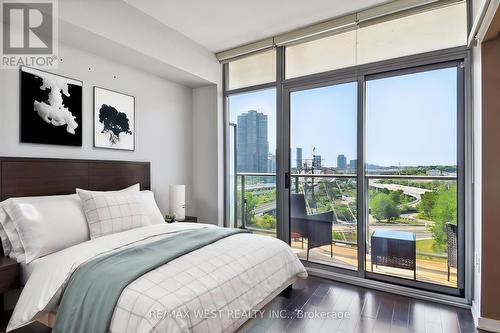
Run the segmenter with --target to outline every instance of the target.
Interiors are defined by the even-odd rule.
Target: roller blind
[[[467,11],[465,2],[462,2],[401,18],[361,27],[357,30],[357,64],[362,64],[399,57],[464,45],[467,43]]]
[[[437,6],[430,8],[417,8],[404,12],[378,18],[364,20],[353,26],[348,24],[348,20],[343,21],[342,30],[331,32],[327,35],[316,36],[309,39],[285,46],[285,78],[287,79],[334,70],[384,60],[459,46],[467,45],[467,7],[465,1],[446,1]],[[231,90],[268,83],[276,81],[276,50],[272,48],[238,58],[227,63],[227,72],[226,90]],[[293,33],[288,33],[287,38],[293,38]],[[268,40],[265,45],[269,44]]]
[[[286,78],[291,78],[342,68],[353,66],[356,64],[356,31],[349,31],[347,32],[316,40],[287,47],[285,50],[285,68]]]
[[[366,24],[362,24],[356,29],[331,36],[299,44],[285,47],[285,75],[286,79],[317,73],[404,56],[464,45],[467,43],[467,10],[465,2],[458,2],[442,7],[392,19],[378,22],[371,21]]]
[[[262,52],[233,61],[228,63],[228,73],[226,85],[226,89],[230,90],[237,89],[249,86],[257,85],[276,81],[276,49],[270,49],[272,50]]]

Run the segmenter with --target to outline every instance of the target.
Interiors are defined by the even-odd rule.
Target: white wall
[[[194,202],[195,208],[197,215],[202,222],[209,221],[218,224],[219,214],[218,201],[219,195],[218,190],[219,186],[218,181],[218,151],[217,149],[218,143],[217,94],[217,85],[210,86],[193,89],[192,95],[193,101],[192,127],[194,147],[193,148],[193,183],[195,187]]]
[[[120,54],[111,50],[105,50],[111,56],[119,56],[125,60],[130,59],[140,62],[138,65],[143,67],[148,64],[148,60],[140,59],[134,53],[139,53],[148,57],[149,61],[155,63],[158,72],[167,71],[162,65],[176,69],[176,73],[169,71],[171,75],[180,76],[180,71],[201,79],[198,83],[192,82],[197,86],[202,86],[208,83],[218,83],[221,78],[220,65],[213,53],[174,29],[170,28],[121,0],[66,0],[59,1],[60,39],[68,43],[83,43],[87,38],[86,33],[92,34],[90,40],[96,40],[104,39],[107,43],[87,43],[86,47],[95,50],[94,52],[99,54],[101,48],[107,48],[111,44],[120,46]]]
[[[60,45],[60,68],[53,72],[83,81],[83,147],[70,147],[19,143],[19,79],[20,75],[18,70],[0,70],[0,156],[21,156],[92,159],[150,161],[152,165],[152,189],[156,192],[158,204],[163,212],[168,211],[168,193],[170,184],[187,184],[187,214],[194,214],[194,207],[190,206],[193,196],[192,167],[193,163],[192,124],[192,89],[99,57],[87,52],[64,45]],[[111,89],[136,96],[136,152],[126,152],[93,148],[93,94],[92,90],[94,85]],[[208,131],[205,135],[211,135]]]
[[[222,68],[213,53],[176,30],[162,24],[150,16],[121,0],[65,0],[59,2],[60,26],[60,40],[70,45],[76,46],[115,61],[126,64],[193,88],[192,95],[192,110],[191,123],[186,131],[191,137],[181,136],[182,140],[181,148],[189,144],[191,163],[185,170],[189,174],[192,185],[189,189],[193,200],[188,200],[188,213],[198,216],[200,221],[214,223],[221,225],[223,217],[223,156],[222,89]]]

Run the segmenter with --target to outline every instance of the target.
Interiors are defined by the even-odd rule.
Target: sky
[[[457,109],[456,68],[448,68],[413,74],[366,81],[366,163],[384,166],[455,165],[457,158]],[[295,147],[303,148],[303,158],[312,158],[312,148],[316,147],[316,154],[322,155],[322,166],[336,166],[339,153],[345,155],[347,160],[356,159],[357,97],[357,83],[346,83],[332,86],[292,92],[290,98],[292,167],[295,167]],[[275,88],[231,96],[229,101],[230,117],[232,122],[237,122],[237,115],[253,109],[268,115],[268,138],[270,151],[274,152],[276,148],[276,99]]]

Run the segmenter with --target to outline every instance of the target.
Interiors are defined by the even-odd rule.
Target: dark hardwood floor
[[[406,297],[363,288],[319,278],[310,277],[306,280],[299,280],[289,293],[277,297],[264,308],[265,312],[242,327],[239,332],[249,333],[300,332],[329,333],[396,333],[401,332],[424,333],[464,333],[479,332],[475,328],[471,314],[469,310],[414,299]],[[17,333],[49,333],[49,329],[40,324],[36,323],[13,332]],[[299,310],[308,315],[326,315],[330,318],[301,318]],[[332,318],[333,314],[345,313],[345,318]]]
[[[388,293],[363,288],[319,278],[310,277],[306,280],[299,280],[288,294],[279,296],[265,307],[266,312],[246,324],[239,332],[252,333],[297,332],[334,333],[394,333],[398,332],[447,333],[461,333],[478,332],[474,325],[472,316],[469,310],[423,301]],[[284,318],[272,318],[273,314],[283,316]],[[338,318],[339,314],[345,314],[345,318]],[[327,318],[311,317],[322,315]],[[337,314],[337,318],[332,317]]]

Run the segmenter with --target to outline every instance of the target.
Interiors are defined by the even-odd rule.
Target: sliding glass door
[[[461,173],[458,162],[461,151],[459,126],[462,122],[459,64],[437,65],[425,70],[398,71],[366,77],[365,99],[366,111],[366,157],[365,172],[367,176],[369,213],[366,222],[366,242],[367,246],[366,269],[375,278],[395,277],[407,280],[457,288],[459,272],[462,268],[458,256],[462,241],[460,237],[463,228],[458,201],[458,180]]]
[[[357,82],[349,82],[340,84],[290,91],[290,139],[291,161],[290,227],[292,248],[300,258],[312,262],[354,270],[357,270],[358,263],[357,246],[357,209],[356,205],[357,189],[356,179],[357,167]]]
[[[462,295],[464,275],[464,237],[463,168],[464,154],[463,73],[461,61],[445,63],[374,74],[360,74],[350,79],[336,80],[332,77],[321,82],[299,82],[284,86],[284,126],[289,126],[283,141],[286,165],[284,175],[287,180],[281,193],[288,201],[283,223],[288,223],[291,247],[298,256],[309,265],[376,280],[457,295]]]
[[[413,61],[393,61],[298,77],[286,77],[286,49],[279,47],[275,53],[268,51],[226,64],[225,118],[226,184],[226,226],[250,229],[255,233],[278,238],[288,243],[299,258],[310,268],[355,278],[370,279],[369,284],[381,282],[445,294],[466,297],[466,252],[466,236],[466,202],[465,178],[471,176],[470,169],[466,169],[466,124],[464,82],[464,53],[452,54],[446,58],[431,56]],[[259,79],[244,83],[237,73],[254,73]]]

